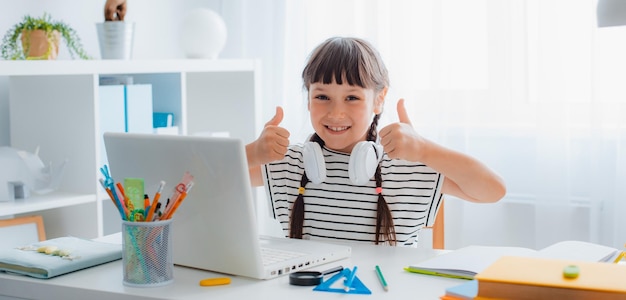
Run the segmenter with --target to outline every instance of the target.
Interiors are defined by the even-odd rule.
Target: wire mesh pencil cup
[[[171,237],[170,233],[172,220],[149,222],[135,222],[123,221],[122,226],[123,250],[122,254],[123,266],[123,281],[124,285],[136,287],[152,287],[165,285],[173,282],[173,266]]]

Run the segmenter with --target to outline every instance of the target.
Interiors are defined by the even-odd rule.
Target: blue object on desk
[[[475,278],[474,280],[467,281],[463,283],[446,289],[446,295],[454,296],[460,299],[473,299],[477,296],[478,292],[478,282]]]
[[[349,268],[345,268],[343,271],[335,275],[314,288],[313,291],[320,291],[340,293],[351,294],[371,294],[371,292],[360,280],[356,275],[352,278],[351,288],[347,292],[343,287],[343,283],[341,288],[333,287],[334,283],[342,278],[347,279],[351,276],[353,272]]]

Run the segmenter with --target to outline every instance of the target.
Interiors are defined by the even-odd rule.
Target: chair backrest
[[[444,228],[444,199],[442,199],[436,216],[434,225],[431,227],[432,231],[432,245],[433,249],[445,249]]]

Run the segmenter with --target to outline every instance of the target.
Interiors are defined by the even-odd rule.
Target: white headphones
[[[371,141],[361,141],[355,145],[350,156],[348,170],[350,179],[354,184],[361,185],[366,184],[372,178],[376,171],[377,167],[383,156],[383,148],[381,145]],[[326,173],[325,162],[321,147],[317,142],[305,142],[303,149],[303,159],[307,176],[314,184],[318,184],[322,182],[326,179]]]

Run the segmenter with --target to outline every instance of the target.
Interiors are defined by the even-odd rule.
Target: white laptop
[[[144,178],[146,193],[152,198],[162,180],[167,182],[159,201],[164,205],[174,186],[179,183],[187,170],[194,176],[194,185],[172,218],[173,261],[177,265],[261,279],[268,279],[349,257],[351,253],[350,246],[315,241],[259,236],[244,146],[241,140],[232,138],[121,133],[104,133],[104,139],[111,175],[118,182],[123,182],[124,178],[137,177]]]

